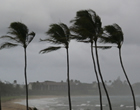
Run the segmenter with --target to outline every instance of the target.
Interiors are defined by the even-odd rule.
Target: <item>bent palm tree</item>
[[[69,71],[69,47],[70,37],[71,35],[69,29],[65,24],[61,23],[59,24],[54,24],[50,25],[50,29],[45,33],[50,36],[49,37],[49,38],[42,40],[42,39],[39,41],[46,41],[51,43],[54,44],[58,45],[62,44],[65,46],[62,48],[66,48],[67,60],[67,75],[68,91],[68,95],[69,105],[69,109],[72,110],[71,102],[70,91],[70,86]],[[46,48],[40,51],[40,53],[47,53],[53,51],[55,51],[63,47],[59,46],[56,47],[52,46],[51,46],[51,47]]]
[[[96,66],[93,53],[93,43],[95,43],[95,51],[97,63],[98,71],[99,71],[99,75],[101,79],[104,89],[106,93],[110,109],[111,110],[112,110],[110,99],[106,88],[104,82],[101,72],[99,63],[97,47],[97,41],[98,37],[102,34],[102,30],[101,25],[102,25],[100,17],[92,10],[80,10],[82,11],[78,11],[76,16],[74,20],[70,21],[73,23],[73,27],[72,25],[71,30],[76,34],[73,38],[80,42],[89,43],[91,44],[91,51],[92,59],[94,67],[94,69],[96,77],[98,84],[100,99],[101,110],[103,109],[102,106],[102,96],[101,91],[100,84],[97,71],[96,68]]]
[[[9,30],[8,34],[10,35],[1,36],[0,38],[3,39],[9,40],[7,41],[9,42],[5,42],[0,45],[0,49],[9,48],[15,47],[18,46],[22,46],[24,49],[24,51],[25,65],[24,70],[25,81],[26,91],[26,109],[28,110],[28,91],[27,78],[27,74],[26,70],[27,66],[27,58],[26,49],[29,44],[33,39],[35,35],[35,33],[33,32],[29,33],[29,31],[26,25],[22,23],[18,22],[14,22],[10,24]]]
[[[132,86],[126,73],[125,68],[124,68],[122,59],[121,54],[121,48],[124,40],[123,33],[121,27],[117,24],[112,24],[114,25],[109,25],[104,27],[104,32],[105,30],[104,37],[102,37],[101,42],[108,43],[117,44],[117,46],[119,50],[119,56],[122,69],[129,85],[132,95],[134,104],[134,110],[136,110],[136,104],[134,92]]]

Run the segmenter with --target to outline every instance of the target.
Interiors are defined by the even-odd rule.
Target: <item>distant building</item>
[[[68,86],[67,83],[68,82],[62,82],[64,81],[58,82],[50,81],[38,82],[39,81],[35,82],[29,83],[28,87],[30,90],[34,90],[49,91],[67,91]],[[86,83],[81,83],[80,81],[74,80],[76,81],[71,80],[70,83],[71,92],[72,91],[86,91],[90,90],[94,88],[97,88],[97,84],[95,83],[90,83],[92,84]]]

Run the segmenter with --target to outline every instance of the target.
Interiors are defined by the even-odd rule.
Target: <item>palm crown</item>
[[[105,37],[102,37],[101,42],[106,43],[113,43],[117,44],[118,48],[122,48],[121,47],[123,43],[124,37],[123,39],[123,34],[122,30],[118,24],[112,24],[114,25],[109,25],[104,27],[104,35],[103,36]]]
[[[74,20],[70,21],[74,24],[73,25],[71,28],[72,31],[78,35],[75,37],[74,37],[77,41],[81,41],[86,43],[93,42],[93,40],[97,40],[97,35],[99,35],[99,32],[100,34],[102,29],[101,26],[102,25],[100,17],[92,10],[80,10],[82,11],[78,11],[77,14],[77,15]]]
[[[29,33],[29,31],[27,27],[27,26],[22,23],[18,22],[14,22],[10,24],[9,31],[10,32],[6,33],[11,35],[7,35],[0,37],[2,39],[7,39],[10,41],[8,42],[3,43],[0,47],[0,49],[14,47],[14,46],[18,46],[19,45],[24,47],[25,49],[28,45],[33,39],[35,35],[35,33],[33,32]]]
[[[64,46],[64,48],[68,48],[69,47],[70,37],[71,36],[70,33],[69,29],[65,24],[61,23],[59,24],[54,24],[50,25],[50,29],[45,33],[50,36],[48,37],[50,38],[42,39],[44,40],[40,39],[40,41],[45,41],[49,42],[53,44],[60,45],[58,44],[63,44]],[[40,51],[40,53],[45,53],[57,50],[61,48],[61,46],[53,47],[55,46],[51,46],[47,48]]]

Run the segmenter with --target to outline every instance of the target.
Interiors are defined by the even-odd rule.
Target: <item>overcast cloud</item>
[[[108,25],[115,23],[119,24],[123,30],[124,36],[124,43],[122,49],[122,55],[125,68],[129,78],[132,83],[139,82],[140,74],[140,58],[139,60],[140,52],[140,34],[140,27],[139,23],[140,17],[139,11],[140,11],[140,0],[0,0],[0,17],[1,15],[0,24],[0,36],[5,35],[11,22],[19,21],[27,25],[30,31],[34,31],[36,34],[35,38],[27,48],[28,60],[28,67],[27,71],[28,75],[28,82],[39,81],[44,81],[48,80],[59,81],[63,80],[66,81],[66,53],[64,48],[60,50],[46,54],[39,54],[40,50],[47,47],[52,44],[40,43],[38,39],[48,37],[44,34],[48,29],[50,24],[55,23],[63,22],[69,26],[72,25],[68,22],[76,16],[76,12],[80,10],[91,9],[95,11],[101,18],[103,26]],[[95,75],[93,69],[90,52],[90,45],[88,44],[78,43],[73,40],[70,44],[70,78],[75,80],[76,79],[82,82],[91,82],[96,81]],[[0,51],[0,80],[12,82],[16,79],[18,83],[24,83],[24,75],[23,71],[24,64],[23,47],[15,47],[17,48],[5,49]],[[99,55],[101,66],[102,73],[105,80],[115,80],[119,75],[123,81],[125,79],[121,67],[119,63],[118,48],[113,48],[108,50],[99,50]]]

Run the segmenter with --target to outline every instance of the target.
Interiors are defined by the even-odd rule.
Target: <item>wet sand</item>
[[[14,103],[14,102],[19,101],[21,100],[11,100],[13,101],[9,101],[2,103],[2,110],[26,110],[26,106]]]
[[[2,110],[26,110],[26,106],[15,103],[13,102],[19,102],[24,99],[14,99],[14,100],[3,102],[2,101],[2,105],[0,106],[2,106]],[[36,99],[45,98],[49,98],[58,97],[56,96],[33,96],[30,98],[28,99]]]

